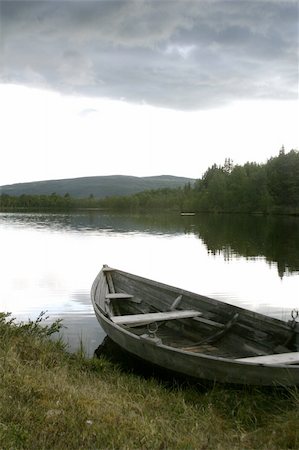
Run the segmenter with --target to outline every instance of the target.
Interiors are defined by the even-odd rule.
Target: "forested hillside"
[[[48,195],[30,195],[12,196],[5,194],[1,195],[1,210],[8,208],[48,208],[73,209],[82,207],[95,208],[101,208],[120,211],[131,211],[168,210],[183,212],[234,212],[299,214],[299,153],[296,149],[286,153],[282,147],[278,155],[268,160],[266,164],[260,164],[249,162],[243,165],[234,165],[230,159],[226,159],[222,166],[212,165],[196,183],[187,182],[183,187],[146,190],[133,195],[111,196],[99,200],[92,195],[85,199],[73,198],[68,192],[62,196],[55,193]]]
[[[130,210],[139,209],[173,209],[183,211],[243,212],[280,213],[299,213],[299,151],[293,150],[286,154],[283,147],[278,156],[273,157],[264,164],[249,162],[242,166],[236,165],[228,158],[222,166],[214,165],[207,169],[202,178],[197,180],[194,185],[186,184],[183,188],[175,189],[163,189],[139,193],[133,196],[120,198],[114,197],[105,200],[101,205],[114,209]]]
[[[118,175],[107,176],[85,177],[69,179],[53,180],[14,184],[0,187],[0,193],[12,196],[29,195],[44,195],[49,196],[54,193],[59,196],[63,196],[67,194],[74,198],[87,198],[91,196],[98,198],[103,198],[113,195],[129,195],[149,189],[170,188],[176,188],[184,185],[188,182],[194,183],[194,180],[187,178],[167,175],[146,177],[142,177]]]

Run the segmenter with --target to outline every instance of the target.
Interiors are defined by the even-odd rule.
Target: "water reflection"
[[[291,309],[298,308],[299,276],[299,217],[268,217],[232,215],[203,215],[192,217],[183,217],[174,214],[162,215],[113,215],[95,212],[73,214],[0,214],[0,246],[1,250],[0,269],[1,276],[0,291],[0,310],[9,311],[20,320],[35,319],[41,311],[47,311],[52,320],[62,318],[67,328],[62,332],[71,349],[77,348],[81,338],[90,355],[105,336],[96,321],[90,299],[89,291],[94,278],[104,263],[149,278],[283,319],[289,319]]]
[[[123,233],[127,234],[146,233],[153,235],[172,235],[189,234],[197,236],[201,239],[210,253],[214,255],[221,254],[226,261],[239,256],[247,258],[265,257],[266,261],[271,264],[277,264],[278,273],[280,277],[295,272],[299,272],[299,217],[285,216],[266,216],[234,214],[202,214],[190,217],[182,217],[177,214],[152,214],[132,215],[100,213],[93,211],[73,214],[0,214],[0,222],[8,221],[17,227],[27,227],[37,229],[48,229],[54,231],[66,231],[87,232],[91,234]]]
[[[249,258],[265,257],[269,263],[277,263],[278,272],[281,277],[285,274],[299,271],[299,217],[267,216],[233,215],[217,215],[207,214],[198,218],[196,222],[190,225],[189,231],[197,234],[199,238],[203,240],[209,251],[213,254],[220,253],[228,260],[236,256],[242,256]]]
[[[90,232],[97,234],[102,232],[125,233],[139,233],[162,234],[181,234],[185,232],[185,223],[180,220],[180,216],[176,214],[164,215],[141,215],[111,214],[93,211],[86,211],[81,213],[68,214],[54,213],[0,213],[0,223],[10,223],[16,227],[25,228],[27,227],[37,229],[48,229],[54,231],[69,231]]]

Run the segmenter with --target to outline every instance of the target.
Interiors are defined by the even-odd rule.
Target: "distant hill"
[[[101,176],[67,179],[43,181],[23,183],[1,186],[0,191],[1,194],[7,194],[13,196],[18,196],[23,194],[32,195],[49,195],[53,193],[64,196],[67,192],[71,197],[80,198],[86,198],[92,195],[96,198],[100,198],[112,196],[129,195],[146,190],[165,188],[174,188],[181,187],[188,183],[194,184],[195,179],[165,175],[160,176],[144,177],[127,176],[117,175],[110,176]]]

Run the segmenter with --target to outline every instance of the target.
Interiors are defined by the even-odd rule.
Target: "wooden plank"
[[[217,348],[209,345],[191,345],[189,346],[179,347],[180,349],[181,350],[193,352],[196,352],[206,354],[210,354],[214,351],[216,350],[217,352]]]
[[[110,293],[115,293],[115,290],[111,274],[108,272],[104,275],[106,276],[107,284],[108,284]]]
[[[133,298],[133,295],[125,293],[108,293],[107,295],[106,293],[106,298],[109,299],[129,299]]]
[[[201,317],[195,317],[194,320],[199,322],[204,323],[204,324],[213,326],[217,328],[224,328],[225,326],[224,324],[217,322]]]
[[[127,300],[134,303],[139,304],[142,302],[141,299],[137,298],[134,298],[134,296],[126,293],[109,293],[106,295],[106,299],[113,300],[113,299],[122,300]]]
[[[292,352],[290,353],[274,354],[261,356],[242,358],[237,359],[234,361],[246,362],[250,362],[258,364],[299,364],[299,352]]]
[[[201,315],[201,313],[197,311],[191,310],[182,310],[178,311],[162,312],[142,314],[137,314],[121,316],[117,316],[111,317],[112,321],[117,324],[128,324],[145,323],[149,323],[157,321],[161,321],[177,319],[190,318],[195,317]]]

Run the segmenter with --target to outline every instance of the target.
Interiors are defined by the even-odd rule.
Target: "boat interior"
[[[280,357],[282,363],[299,364],[299,336],[298,323],[290,324],[202,296],[194,294],[119,271],[107,268],[103,269],[107,283],[108,290],[103,301],[106,314],[112,321],[144,339],[189,352],[200,353],[218,357],[245,360],[263,357],[270,360],[276,355],[285,355]]]

